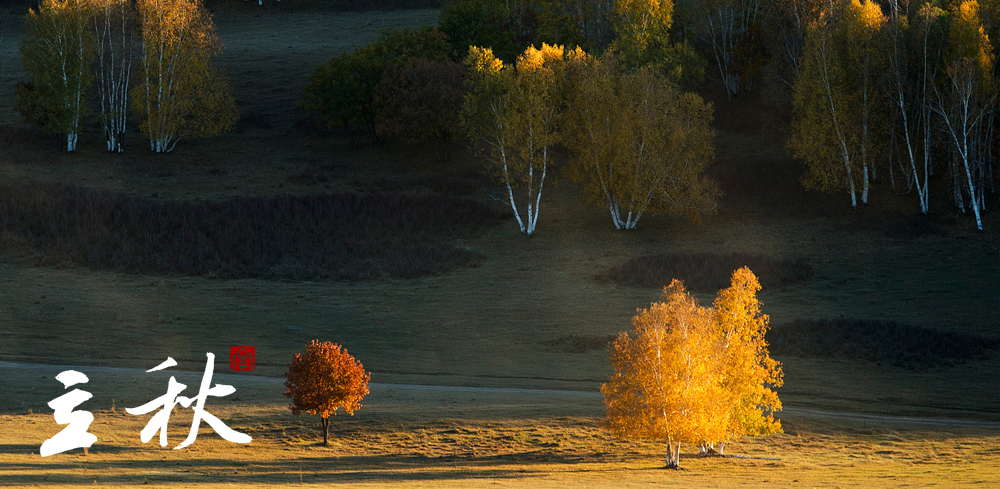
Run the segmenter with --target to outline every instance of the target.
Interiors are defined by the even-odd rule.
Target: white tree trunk
[[[674,443],[668,438],[668,451],[666,464],[666,468],[673,469],[679,469],[679,458],[680,442]]]

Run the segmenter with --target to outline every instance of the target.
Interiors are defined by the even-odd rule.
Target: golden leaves
[[[682,92],[667,81],[658,69],[647,66],[633,71],[627,70],[617,56],[611,54],[574,67],[569,97],[569,108],[563,136],[565,144],[573,151],[575,158],[570,168],[571,179],[584,182],[591,199],[609,206],[616,228],[632,229],[641,214],[648,211],[687,215],[696,221],[702,213],[713,213],[719,193],[714,183],[703,177],[703,170],[714,158],[711,123],[712,107],[695,94]]]
[[[761,288],[756,278],[746,267],[734,272],[730,287],[720,292],[712,307],[701,307],[676,279],[664,291],[662,301],[640,310],[633,320],[632,334],[622,332],[612,345],[609,360],[614,372],[602,387],[607,412],[604,426],[617,436],[682,442],[726,441],[742,435],[755,435],[780,432],[780,422],[773,419],[772,411],[780,410],[781,404],[772,388],[781,385],[782,373],[779,364],[769,357],[765,340],[768,318],[761,313],[755,294]]]
[[[193,0],[136,0],[136,7],[141,24],[140,35],[142,42],[142,74],[132,92],[133,106],[144,119],[139,128],[150,138],[156,152],[169,152],[178,139],[188,136],[208,137],[224,132],[232,127],[239,116],[225,76],[210,63],[210,56],[221,51],[221,43],[215,31],[210,15],[200,2]]]
[[[503,68],[503,62],[493,54],[492,48],[486,47],[470,46],[469,53],[466,59],[466,63],[471,73],[484,77],[494,76],[500,73]]]

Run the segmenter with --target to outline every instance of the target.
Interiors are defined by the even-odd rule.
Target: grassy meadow
[[[785,122],[751,96],[730,103],[712,83],[702,93],[715,104],[717,163],[709,170],[725,193],[719,213],[700,223],[648,215],[634,232],[616,232],[602,207],[587,205],[580,187],[561,177],[543,195],[537,236],[525,239],[492,194],[479,162],[458,146],[448,162],[438,162],[431,148],[394,141],[353,149],[339,131],[316,126],[310,113],[296,106],[312,69],[333,55],[363,45],[384,28],[435,24],[438,10],[346,11],[248,3],[217,10],[213,16],[226,49],[218,60],[231,79],[242,118],[231,133],[208,140],[182,140],[172,154],[154,155],[133,126],[123,154],[106,154],[96,123],[83,134],[76,154],[65,154],[59,140],[24,127],[13,109],[13,83],[23,78],[16,41],[23,11],[5,5],[0,13],[0,188],[13,194],[66,186],[147,208],[203,209],[242,199],[311,201],[327,194],[399,195],[428,202],[459,200],[484,210],[480,221],[409,231],[456,260],[411,279],[388,268],[296,279],[295,263],[264,263],[238,278],[189,274],[194,267],[132,269],[4,234],[0,265],[0,453],[0,485],[54,487],[82,485],[227,486],[338,483],[354,486],[466,487],[495,485],[532,487],[773,486],[836,487],[989,485],[1000,478],[1000,356],[993,347],[898,362],[852,352],[886,348],[899,355],[908,343],[788,349],[774,356],[783,363],[786,384],[777,392],[790,411],[781,415],[786,434],[734,443],[726,452],[768,458],[697,458],[686,446],[679,473],[662,471],[664,448],[656,443],[616,441],[598,428],[602,407],[597,389],[608,373],[606,340],[629,326],[636,309],[660,297],[655,277],[631,283],[615,274],[654,256],[752,256],[761,259],[762,303],[775,331],[825,320],[874,320],[903,325],[917,344],[934,345],[949,334],[962,335],[958,345],[993,345],[1000,340],[1000,217],[988,211],[983,232],[940,200],[928,219],[918,219],[916,198],[892,191],[882,175],[867,208],[850,211],[847,195],[807,192],[799,182],[802,167],[785,152]],[[292,355],[313,339],[340,342],[372,372],[373,392],[357,416],[333,420],[331,447],[321,447],[318,419],[290,416],[279,380]],[[210,400],[210,411],[255,439],[249,447],[226,443],[204,424],[192,450],[175,451],[137,440],[145,420],[122,412],[163,394],[171,370],[188,386],[196,386],[208,351],[216,353],[217,380],[238,388],[229,398]],[[45,403],[61,394],[55,365],[77,365],[88,377],[97,443],[91,453],[38,457],[38,446],[58,430]],[[972,426],[833,419],[804,415],[797,409],[978,421]],[[232,345],[256,347],[256,375],[224,374]],[[298,242],[304,257],[345,252]],[[172,420],[171,447],[185,433],[184,412]],[[170,355],[181,365],[165,372],[142,374]],[[704,304],[715,298],[708,285],[694,292]],[[415,389],[406,384],[476,388],[444,390]],[[679,273],[702,274],[697,260]],[[857,341],[883,341],[871,334]]]

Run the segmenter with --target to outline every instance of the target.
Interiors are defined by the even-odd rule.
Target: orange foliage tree
[[[782,374],[779,364],[768,356],[764,334],[767,329],[767,316],[760,313],[755,294],[759,287],[756,277],[745,267],[734,273],[731,287],[720,292],[714,307],[703,307],[685,290],[681,281],[675,280],[665,289],[662,301],[640,310],[633,319],[634,331],[622,332],[614,342],[609,360],[615,371],[601,389],[605,397],[606,415],[603,426],[618,437],[666,440],[668,447],[667,468],[678,468],[680,444],[684,442],[711,446],[722,443],[744,435],[759,435],[780,432],[780,422],[773,419],[773,411],[781,409],[780,402],[772,389],[781,385]]]
[[[320,415],[323,432],[323,443],[328,446],[329,415],[338,415],[338,408],[351,415],[362,406],[360,401],[369,393],[368,383],[370,379],[370,372],[365,371],[363,365],[338,344],[313,340],[306,348],[306,354],[296,353],[285,374],[286,378],[284,384],[287,389],[284,395],[292,399],[291,410],[297,416],[303,412]]]

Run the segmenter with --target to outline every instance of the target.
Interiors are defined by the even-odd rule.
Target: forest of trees
[[[564,174],[584,184],[593,203],[608,207],[615,229],[634,229],[643,214],[662,212],[698,218],[714,212],[720,193],[702,172],[714,159],[711,114],[728,108],[712,106],[693,93],[705,83],[718,84],[730,100],[750,93],[791,113],[787,150],[805,164],[804,186],[822,191],[847,192],[851,207],[867,205],[878,191],[911,194],[919,214],[947,206],[974,217],[976,229],[983,229],[982,214],[996,194],[997,109],[1000,6],[996,0],[774,0],[694,0],[677,4],[664,0],[463,0],[443,2],[438,27],[385,32],[366,47],[336,56],[318,69],[306,88],[303,107],[317,111],[323,123],[345,127],[355,144],[391,137],[432,142],[440,158],[447,159],[452,142],[463,134],[485,160],[526,234],[535,233],[553,148],[568,148],[572,159]],[[232,127],[238,115],[227,80],[210,60],[222,47],[201,0],[42,0],[26,17],[20,51],[29,80],[18,83],[16,107],[28,122],[66,137],[66,150],[73,151],[89,111],[101,123],[108,151],[120,152],[131,113],[155,152],[170,152],[181,138],[214,136]],[[545,61],[538,71],[529,60],[559,51],[564,61]],[[602,128],[592,123],[598,115],[620,123]],[[505,145],[529,141],[529,147],[495,147],[502,131]],[[484,111],[495,107],[492,135]],[[495,72],[475,71],[486,62],[497,63]]]
[[[925,215],[945,205],[974,217],[976,228],[982,230],[981,214],[995,194],[999,46],[994,46],[990,36],[1000,35],[1000,7],[995,0],[953,2],[840,0],[696,0],[679,4],[658,0],[515,0],[504,2],[444,1],[437,29],[388,31],[367,47],[336,57],[318,69],[306,91],[306,107],[320,111],[321,119],[347,127],[357,142],[395,135],[412,140],[439,140],[439,156],[446,158],[448,143],[461,131],[484,159],[526,235],[534,234],[553,147],[569,149],[571,158],[564,175],[585,185],[593,203],[608,207],[615,229],[633,229],[644,213],[663,212],[697,218],[714,212],[720,192],[702,172],[714,159],[711,113],[729,109],[704,103],[693,90],[716,83],[731,100],[753,93],[755,103],[770,104],[790,116],[788,151],[805,164],[804,186],[823,191],[848,193],[851,207],[867,205],[875,192],[898,192],[913,196],[915,211]],[[600,127],[592,122],[598,117],[618,122]],[[541,56],[545,68],[539,71],[530,60]],[[418,108],[399,115],[401,104]]]
[[[29,82],[19,82],[15,107],[29,123],[42,127],[48,132],[67,136],[67,151],[74,151],[90,99],[97,99],[97,117],[103,129],[108,151],[122,152],[130,107],[140,119],[139,129],[149,139],[151,151],[162,153],[172,151],[180,139],[187,137],[208,137],[230,130],[239,115],[226,78],[209,60],[222,49],[208,12],[199,0],[41,0],[37,8],[28,11],[21,43],[22,61],[29,76]]]

